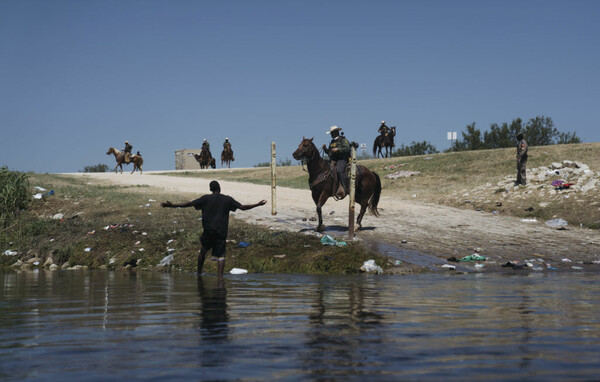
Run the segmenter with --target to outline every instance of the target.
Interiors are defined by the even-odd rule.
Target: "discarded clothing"
[[[474,254],[463,257],[460,261],[467,262],[479,261],[483,261],[487,260],[487,258],[478,254]]]

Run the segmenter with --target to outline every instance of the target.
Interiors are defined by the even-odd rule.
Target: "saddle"
[[[336,170],[335,163],[333,161],[329,163],[329,169],[319,174],[315,180],[308,185],[311,190],[319,184],[327,180],[331,177],[333,178],[332,187],[331,193],[336,200],[340,200],[344,199],[347,194],[345,190],[350,187],[347,183],[346,187],[341,183]],[[344,170],[348,176],[348,182],[351,166],[349,162]],[[362,172],[362,166],[357,166],[357,178]]]

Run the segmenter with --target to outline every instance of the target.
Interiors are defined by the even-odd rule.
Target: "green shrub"
[[[5,166],[0,168],[0,220],[3,227],[8,226],[21,210],[26,209],[30,200],[28,191],[29,187],[29,183],[27,175],[21,172],[11,171]]]
[[[109,168],[108,165],[104,164],[96,164],[98,165],[89,166],[85,166],[83,170],[84,173],[106,172],[110,169]]]

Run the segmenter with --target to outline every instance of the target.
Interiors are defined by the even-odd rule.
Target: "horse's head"
[[[395,136],[396,134],[396,126],[392,126],[390,129],[390,132],[392,136]]]
[[[110,147],[107,152],[106,154],[109,155],[114,153],[115,151],[116,150],[112,147]]]
[[[309,159],[313,158],[315,151],[318,156],[318,151],[313,143],[314,137],[309,139],[304,137],[296,150],[293,154],[294,159],[298,160]]]

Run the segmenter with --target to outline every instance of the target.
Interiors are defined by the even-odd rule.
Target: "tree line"
[[[510,123],[506,122],[500,124],[496,123],[491,124],[489,130],[483,131],[477,128],[475,122],[466,126],[465,131],[461,132],[462,138],[453,143],[451,148],[445,151],[464,151],[515,147],[517,134],[522,133],[530,146],[544,146],[558,144],[566,144],[581,143],[582,139],[576,135],[576,132],[561,132],[556,128],[552,119],[545,116],[538,116],[528,120],[525,124],[521,118],[513,119]],[[428,141],[418,142],[413,141],[410,145],[402,145],[392,153],[393,157],[401,156],[426,155],[438,153],[437,148]]]
[[[452,151],[460,151],[503,148],[511,147],[515,146],[517,134],[522,133],[530,146],[544,146],[558,144],[564,144],[581,143],[582,141],[576,134],[576,132],[571,133],[558,131],[550,117],[538,116],[529,120],[524,124],[520,117],[515,119],[510,123],[505,122],[500,125],[496,123],[490,124],[490,130],[482,132],[475,127],[475,122],[466,126],[466,131],[461,132],[462,138],[456,141],[452,146]]]

